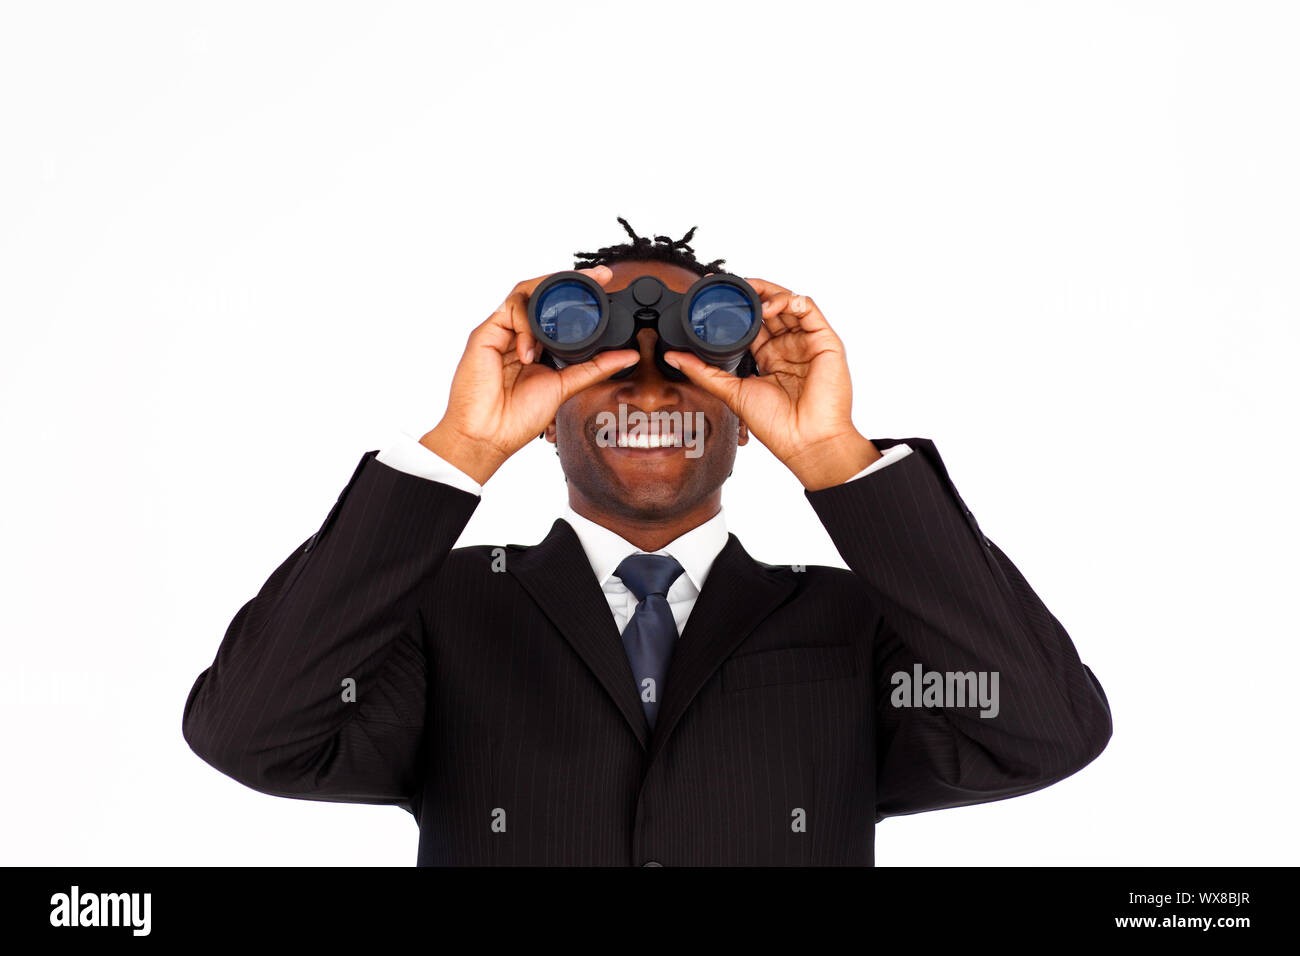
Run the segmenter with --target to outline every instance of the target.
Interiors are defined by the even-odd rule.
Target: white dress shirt
[[[683,534],[654,553],[671,555],[682,566],[684,573],[677,578],[666,595],[680,635],[703,587],[711,566],[729,538],[723,512],[721,508],[712,518]],[[575,532],[609,604],[620,635],[639,601],[613,572],[626,556],[641,551],[614,532],[578,514],[570,506],[562,516]],[[376,456],[379,461],[399,471],[452,486],[480,496],[483,486],[433,452],[408,433],[400,433],[393,442]],[[855,481],[883,468],[913,452],[907,444],[900,443],[882,451],[882,457],[849,480]]]
[[[727,542],[728,536],[723,509],[716,515],[680,536],[654,553],[671,555],[682,567],[684,572],[675,580],[666,596],[677,626],[679,637],[683,633],[686,621],[703,587],[704,582],[715,559]],[[614,532],[577,513],[570,506],[562,516],[576,533],[608,602],[620,635],[638,605],[636,595],[613,573],[624,558],[641,550]]]

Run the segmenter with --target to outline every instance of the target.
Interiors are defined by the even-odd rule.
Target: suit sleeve
[[[1040,789],[1081,769],[1104,749],[1112,733],[1110,710],[1101,684],[1079,657],[1065,629],[1041,601],[1012,562],[982,531],[955,489],[932,441],[909,437],[912,453],[874,474],[806,495],[842,556],[878,610],[873,647],[877,727],[877,818],[1004,799]],[[968,699],[962,707],[951,697],[918,707],[911,691],[918,673],[985,675],[989,691],[997,673],[997,711]],[[880,438],[878,447],[897,443]]]
[[[420,597],[438,572],[479,501],[474,494],[392,469],[367,452],[318,531],[272,573],[257,595],[241,607],[228,628],[211,665],[196,680],[184,706],[182,734],[194,752],[217,769],[249,787],[273,795],[329,801],[398,805],[415,812],[425,711],[426,667]]]

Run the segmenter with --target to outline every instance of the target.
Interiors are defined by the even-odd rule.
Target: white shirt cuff
[[[911,453],[912,449],[905,443],[898,443],[882,451],[882,457],[847,481],[852,481],[884,468]]]
[[[376,456],[377,461],[402,472],[430,480],[440,482],[476,495],[482,495],[482,486],[475,480],[433,452],[408,433],[403,432],[398,434],[388,446]]]

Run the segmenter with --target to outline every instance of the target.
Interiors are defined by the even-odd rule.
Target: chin
[[[680,496],[680,486],[667,489],[660,486],[641,488],[632,487],[622,489],[615,499],[618,509],[629,516],[641,519],[654,519],[676,516],[689,509],[691,503]]]
[[[620,505],[623,511],[629,515],[642,519],[654,519],[677,516],[688,509],[688,504],[676,499],[663,499],[639,497],[630,500],[626,499],[620,500]]]

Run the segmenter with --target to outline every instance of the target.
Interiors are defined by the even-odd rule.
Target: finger
[[[762,279],[746,277],[745,280],[748,283],[763,297],[774,295],[781,292],[789,292],[790,290],[777,284]]]
[[[794,330],[798,328],[798,320],[787,312],[787,306],[793,294],[784,290],[774,294],[763,301],[761,317],[765,328],[775,335]]]
[[[640,352],[632,349],[622,349],[597,353],[593,358],[585,362],[567,366],[559,370],[561,389],[561,404],[580,391],[607,378],[617,372],[636,364],[640,359]]]
[[[810,332],[829,328],[829,324],[811,297],[786,291],[775,295],[764,304],[764,321],[766,326],[777,332],[783,329],[787,331],[801,330]]]
[[[691,382],[725,403],[737,416],[742,418],[739,403],[741,380],[731,373],[706,363],[692,353],[684,351],[669,350],[664,352],[663,358],[666,362],[686,375]]]
[[[819,308],[810,296],[798,294],[791,294],[782,311],[782,316],[790,316],[796,321],[799,327],[805,331],[818,331],[824,329],[829,329],[829,324]]]
[[[526,323],[526,312],[524,327],[520,330],[515,317],[521,306],[526,303],[517,286],[492,314],[483,326],[494,345],[502,355],[506,355],[513,343],[519,362],[527,364],[528,358],[536,343]]]
[[[758,292],[761,303],[761,318],[766,328],[775,334],[797,327],[797,323],[781,317],[785,300],[780,297],[793,295],[791,290],[763,279],[746,277],[745,281]]]
[[[513,329],[507,324],[503,323],[496,312],[493,316],[472,330],[468,339],[466,353],[485,349],[491,351],[500,359],[508,356],[516,339]]]

